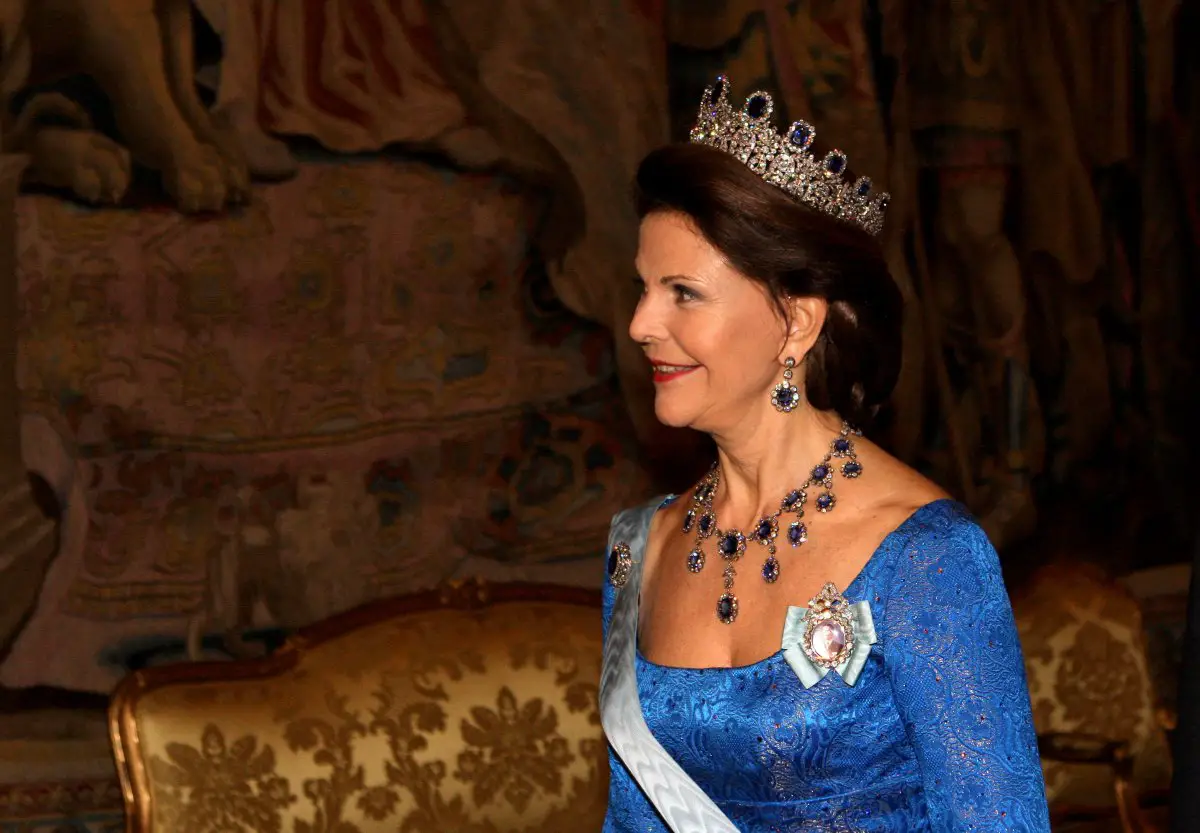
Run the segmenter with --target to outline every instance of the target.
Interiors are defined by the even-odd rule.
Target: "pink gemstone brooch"
[[[820,592],[809,601],[807,608],[789,607],[785,621],[782,645],[784,657],[806,688],[816,684],[831,670],[835,670],[847,685],[854,685],[865,664],[872,645],[877,641],[871,610],[867,602],[850,603],[833,583],[826,583]]]
[[[805,654],[814,664],[827,668],[835,668],[852,654],[855,640],[854,626],[850,613],[849,603],[833,583],[826,583],[818,595],[809,601],[808,610],[802,644]]]

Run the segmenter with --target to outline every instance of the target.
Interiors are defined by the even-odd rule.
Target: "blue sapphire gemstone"
[[[616,573],[619,561],[619,552],[615,547],[610,553],[607,566],[608,575],[611,577]]]
[[[829,493],[824,493],[817,497],[816,504],[818,511],[826,512],[832,509],[835,504],[835,499],[833,495]]]
[[[840,174],[845,170],[846,164],[846,158],[839,154],[832,154],[825,160],[825,169],[829,172],[835,174]]]
[[[713,515],[706,513],[699,518],[699,531],[701,535],[706,536],[710,534],[714,520]]]
[[[755,537],[760,541],[764,542],[769,541],[772,537],[772,525],[769,519],[762,519],[759,523],[755,531]]]
[[[720,621],[727,624],[732,622],[736,617],[737,610],[736,605],[736,598],[729,593],[720,597],[717,604],[717,615]]]
[[[784,511],[789,511],[794,509],[802,502],[803,496],[799,490],[794,490],[785,497],[783,504]]]
[[[849,461],[843,465],[842,470],[843,475],[848,478],[854,478],[858,476],[862,473],[862,465],[856,461]]]
[[[806,542],[807,538],[807,533],[806,526],[802,523],[796,523],[792,524],[789,528],[788,533],[788,538],[790,543],[793,547],[797,547]]]
[[[685,533],[690,533],[697,515],[694,510],[689,510],[685,515],[682,525],[682,531]]]
[[[864,178],[859,181],[856,191],[859,197],[865,197],[870,193],[872,185],[871,180]]]
[[[829,468],[822,464],[815,467],[812,471],[812,479],[816,481],[824,481],[829,475]]]
[[[851,441],[845,438],[839,438],[834,441],[834,448],[837,453],[848,453],[851,448]]]
[[[787,409],[793,406],[794,402],[794,397],[791,388],[779,388],[776,392],[776,398],[778,403],[781,408]]]
[[[769,583],[773,583],[778,579],[780,572],[779,562],[774,557],[770,557],[764,563],[762,569],[762,576],[765,581]]]
[[[803,148],[807,147],[812,141],[813,133],[811,126],[804,124],[800,124],[795,126],[790,135],[789,140],[794,145]]]
[[[723,556],[727,558],[731,558],[738,552],[739,546],[739,541],[736,533],[727,533],[720,539],[719,548]]]
[[[761,117],[767,111],[767,99],[760,95],[750,99],[747,106],[747,113],[750,118],[756,119]]]
[[[704,565],[705,560],[703,551],[696,549],[689,553],[687,564],[689,571],[695,573],[700,572]]]

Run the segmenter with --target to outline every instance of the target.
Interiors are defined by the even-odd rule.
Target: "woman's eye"
[[[647,291],[647,284],[640,277],[636,277],[631,280],[639,295],[644,295]]]
[[[678,301],[689,301],[697,299],[699,296],[689,288],[680,284],[674,284],[672,287]]]

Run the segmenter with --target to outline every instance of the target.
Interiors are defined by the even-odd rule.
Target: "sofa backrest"
[[[596,704],[602,651],[598,592],[529,584],[487,585],[472,583],[369,605],[303,630],[278,653],[262,660],[174,665],[135,672],[120,685],[110,707],[110,727],[132,832],[198,833],[220,830],[271,833],[365,833],[402,830],[416,833],[599,830],[605,810],[609,768]]]

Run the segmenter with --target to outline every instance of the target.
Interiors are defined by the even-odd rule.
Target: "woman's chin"
[[[655,414],[658,421],[665,426],[672,428],[688,428],[692,425],[694,414],[691,410],[682,408],[676,403],[666,402],[661,394],[655,398]]]

